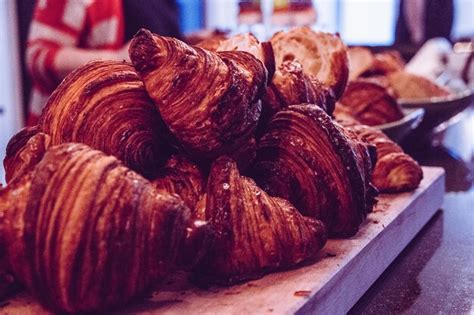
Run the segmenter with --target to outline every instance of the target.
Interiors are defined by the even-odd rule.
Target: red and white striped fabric
[[[29,110],[28,125],[35,124],[49,96],[56,87],[60,81],[56,73],[54,66],[55,57],[59,49],[63,47],[73,47],[95,49],[117,49],[122,47],[124,43],[124,20],[121,0],[38,0],[36,6],[29,34],[26,53],[26,62],[33,84]]]

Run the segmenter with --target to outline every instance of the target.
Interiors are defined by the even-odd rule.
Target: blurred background
[[[283,0],[265,1],[211,0],[149,0],[123,1],[122,5],[124,20],[126,26],[121,45],[125,44],[139,27],[147,27],[158,33],[175,36],[191,41],[216,31],[232,33],[246,31],[251,31],[261,39],[268,39],[275,31],[302,24],[309,25],[315,29],[338,33],[348,45],[367,46],[376,51],[381,49],[396,48],[406,60],[410,59],[430,37],[443,37],[451,43],[467,38],[471,43],[474,36],[474,0],[454,0],[450,1],[418,0],[409,1],[393,0],[339,0],[287,1]],[[25,56],[35,43],[34,38],[28,37],[32,29],[32,20],[42,27],[41,31],[45,31],[45,22],[52,5],[61,3],[66,11],[70,3],[74,3],[73,10],[82,6],[90,6],[95,0],[0,0],[0,95],[0,160],[2,160],[8,140],[33,117],[35,113],[31,106],[36,107],[36,117],[41,111],[41,106],[34,104],[41,97],[46,98],[50,91],[35,80],[35,66],[40,70],[47,66],[40,63],[33,66],[28,65]],[[0,182],[4,182],[3,168],[0,166]],[[119,52],[118,46],[103,48]],[[115,1],[100,0],[94,2],[111,3]],[[430,30],[436,31],[440,34],[430,34]],[[46,54],[42,61],[46,64],[47,58]],[[77,34],[83,36],[84,29]],[[94,47],[99,54],[101,48]],[[41,33],[36,29],[35,36]],[[76,9],[76,13],[80,15],[80,10]],[[54,29],[48,35],[55,34]],[[82,45],[81,49],[89,48]],[[114,57],[121,58],[117,53]],[[54,35],[49,40],[55,40]]]

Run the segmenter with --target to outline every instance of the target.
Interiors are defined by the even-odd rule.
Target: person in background
[[[395,40],[396,44],[407,45],[413,45],[419,47],[428,40],[432,38],[441,37],[450,40],[452,25],[453,27],[454,9],[453,0],[400,0],[400,8],[396,28]]]
[[[38,0],[35,8],[27,42],[26,55],[26,65],[32,81],[32,88],[28,110],[27,125],[35,125],[49,96],[65,76],[76,68],[90,61],[102,59],[113,60],[129,60],[128,53],[128,42],[141,27],[148,28],[154,32],[169,36],[181,37],[178,22],[178,13],[176,4],[174,0],[67,0]]]

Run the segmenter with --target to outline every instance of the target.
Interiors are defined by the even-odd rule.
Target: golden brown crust
[[[27,266],[28,262],[25,255],[25,246],[22,240],[25,223],[23,219],[28,200],[28,195],[30,190],[32,173],[30,172],[22,176],[17,177],[14,181],[10,182],[7,187],[3,189],[0,186],[0,247],[6,259],[7,266],[6,270],[14,274],[18,273],[24,277],[31,277],[31,271]],[[21,280],[21,277],[17,276],[17,280]],[[18,253],[14,255],[10,253]]]
[[[423,173],[421,168],[415,160],[403,152],[395,152],[393,153],[389,153],[379,158],[376,165],[372,178],[373,183],[381,192],[390,193],[394,193],[413,190],[417,188],[423,177]]]
[[[350,81],[358,78],[369,69],[372,65],[374,61],[375,57],[373,53],[367,48],[363,47],[351,47],[347,49],[349,65],[349,79]]]
[[[358,79],[349,83],[343,96],[338,102],[342,105],[348,107],[354,118],[364,124],[371,126],[383,124],[390,122],[396,121],[403,118],[403,113],[397,102],[387,91],[383,86],[369,80],[363,79]]]
[[[181,200],[173,195],[158,192],[147,180],[125,167],[115,158],[81,144],[64,144],[50,148],[33,170],[9,184],[7,188],[0,191],[0,211],[4,216],[1,227],[2,242],[6,245],[9,263],[17,277],[42,304],[53,310],[65,312],[102,311],[121,305],[145,291],[156,281],[162,279],[173,267],[186,234],[186,226],[190,213]]]
[[[375,191],[369,182],[372,169],[370,152],[366,145],[345,132],[341,127],[334,123],[328,115],[316,105],[303,104],[289,107],[275,114],[263,136],[258,143],[257,158],[252,168],[252,172],[260,186],[272,195],[288,199],[303,214],[320,219],[325,223],[331,236],[344,237],[354,235],[367,213],[371,211],[374,203]]]
[[[405,64],[404,60],[398,52],[393,50],[391,51],[387,51],[375,54],[375,58],[372,65],[367,71],[366,75],[387,75],[393,72],[403,71]]]
[[[28,127],[22,129],[14,136],[9,140],[6,150],[6,155],[3,162],[5,170],[7,183],[11,182],[15,178],[24,174],[30,170],[39,162],[50,145],[50,137],[44,133],[38,132],[38,126]]]
[[[349,79],[351,81],[361,77],[384,76],[390,73],[404,70],[405,63],[402,57],[397,51],[391,50],[374,54],[367,48],[361,47],[352,47],[348,48],[349,66],[350,70]]]
[[[362,80],[366,82],[371,82],[375,84],[379,85],[385,88],[387,93],[394,99],[398,99],[399,97],[397,93],[392,87],[388,78],[386,75],[372,75],[372,76],[360,78],[357,80]]]
[[[107,61],[95,61],[82,66],[68,75],[51,96],[42,114],[40,121],[40,129],[51,136],[51,144],[55,145],[67,142],[76,142],[83,143],[112,155],[123,161],[125,165],[148,177],[152,176],[160,164],[166,157],[166,151],[163,147],[161,138],[163,133],[160,118],[145,90],[142,82],[131,65],[123,62]]]
[[[318,105],[330,115],[334,111],[335,98],[331,91],[320,82],[304,73],[301,64],[294,60],[292,61],[284,61],[280,66],[278,70],[275,74],[271,83],[267,88],[262,100],[262,119],[267,122],[276,112],[289,106],[304,103],[309,103]]]
[[[364,140],[376,146],[378,159],[390,153],[403,152],[402,148],[394,142],[386,135],[382,131],[372,127],[361,124],[353,124],[343,123],[343,126],[354,132]]]
[[[423,177],[423,173],[421,168],[417,162],[407,154],[403,152],[402,148],[392,141],[381,131],[371,127],[351,122],[346,121],[342,122],[345,127],[355,133],[364,140],[376,147],[377,155],[377,160],[372,177],[372,181],[378,190],[385,193],[394,192],[399,192],[416,189],[419,185]]]
[[[183,155],[173,155],[162,169],[160,169],[158,177],[152,181],[153,185],[157,188],[157,190],[179,195],[189,209],[194,209],[198,201],[203,192],[206,180],[204,174],[198,166]]]
[[[144,81],[146,89],[158,108],[164,121],[172,133],[187,151],[197,158],[213,158],[224,153],[231,153],[249,140],[253,135],[262,109],[258,100],[265,87],[266,79],[266,70],[262,63],[249,53],[238,51],[230,51],[214,53],[197,47],[191,47],[178,40],[159,36],[145,30],[140,30],[132,41],[129,52],[132,62]]]
[[[345,106],[338,102],[337,102],[335,106],[335,109],[333,113],[334,118],[338,121],[340,121],[352,123],[356,124],[361,124],[354,115],[351,109],[351,108]]]
[[[247,52],[251,54],[256,58],[261,61],[267,70],[268,83],[271,81],[275,72],[275,59],[273,50],[272,46],[270,42],[264,42],[260,43],[254,35],[250,33],[245,33],[241,34],[235,35],[227,39],[221,41],[217,47],[213,50],[217,52],[222,51],[242,51]]]
[[[304,72],[312,76],[332,90],[337,99],[343,94],[349,75],[347,52],[345,46],[338,35],[321,32],[312,31],[309,27],[298,27],[285,32],[277,32],[270,40],[272,44],[275,56],[277,68],[285,61],[290,60],[296,60],[302,64]]]
[[[220,157],[212,165],[205,195],[196,211],[197,216],[204,220],[208,220],[215,230],[215,244],[204,258],[202,263],[196,268],[197,276],[206,281],[228,284],[259,277],[268,272],[291,267],[301,262],[314,258],[317,252],[324,246],[326,239],[326,230],[322,222],[315,219],[303,217],[288,201],[279,198],[271,197],[258,187],[252,179],[240,175],[235,163],[232,159],[225,157]]]
[[[442,97],[447,96],[451,93],[448,90],[440,86],[426,78],[419,76],[402,71],[390,73],[387,77],[391,87],[395,90],[397,94],[400,99],[422,99],[434,97]]]

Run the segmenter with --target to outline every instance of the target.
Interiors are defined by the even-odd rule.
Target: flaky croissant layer
[[[353,117],[365,125],[374,126],[396,121],[403,118],[403,113],[397,102],[389,93],[385,87],[368,79],[358,79],[349,83],[342,98],[340,100],[338,106],[346,106],[348,111],[352,114]]]
[[[334,109],[335,103],[335,97],[331,91],[318,80],[304,73],[302,65],[296,60],[282,62],[275,74],[271,83],[266,90],[262,100],[262,116],[261,120],[265,121],[261,124],[265,125],[272,116],[277,112],[291,105],[306,103],[316,104],[320,107],[327,113],[331,115]]]
[[[51,144],[51,140],[50,136],[44,133],[40,132],[38,126],[31,127],[26,127],[22,129],[14,136],[9,140],[6,150],[6,155],[3,162],[6,175],[6,181],[10,182],[16,178],[25,174],[31,170],[42,159],[44,154]]]
[[[215,231],[215,244],[211,247],[201,263],[195,269],[198,277],[207,281],[228,284],[259,277],[268,272],[291,267],[301,262],[312,259],[324,245],[326,241],[326,229],[321,221],[311,218],[304,217],[286,200],[270,196],[258,187],[252,179],[240,175],[235,162],[227,157],[220,157],[212,165],[205,194],[195,209],[195,213],[198,218],[208,221]]]
[[[342,96],[346,85],[349,73],[349,67],[346,47],[338,35],[314,31],[310,28],[305,26],[293,28],[287,31],[283,31],[275,33],[270,40],[272,44],[276,61],[276,66],[279,67],[283,62],[295,60],[301,64],[305,73],[313,77],[330,89],[337,99]]]
[[[372,176],[372,181],[378,190],[385,193],[399,192],[416,189],[419,185],[423,177],[423,173],[422,169],[416,161],[402,150],[403,149],[391,140],[381,131],[371,127],[343,120],[341,122],[345,128],[355,133],[362,139],[375,146],[377,153],[377,159]]]
[[[78,312],[101,311],[116,307],[143,293],[153,284],[164,277],[174,268],[183,246],[190,214],[189,210],[178,197],[163,192],[159,193],[147,180],[125,167],[115,158],[81,144],[68,144],[51,147],[32,171],[16,179],[0,192],[1,240],[7,251],[10,266],[17,277],[42,304],[55,311],[66,312]]]
[[[74,142],[83,143],[118,158],[128,167],[147,177],[154,177],[157,168],[166,158],[166,152],[162,139],[164,133],[161,120],[145,90],[143,83],[131,65],[125,62],[107,61],[93,61],[77,69],[67,76],[50,97],[40,119],[39,127],[41,131],[51,136],[51,144],[56,145],[67,142]]]
[[[251,141],[262,109],[259,98],[265,87],[267,71],[262,63],[250,53],[239,51],[211,52],[198,47],[191,47],[176,39],[159,36],[145,30],[140,30],[132,40],[129,51],[131,60],[143,80],[148,93],[155,103],[166,125],[185,150],[197,158],[214,158],[222,154],[231,154]]]
[[[152,184],[161,192],[162,191],[179,195],[187,206],[191,209],[194,209],[204,189],[206,180],[205,175],[198,165],[194,163],[184,156],[182,155],[174,155],[169,159],[164,167],[160,169],[158,177],[152,180]]]
[[[354,135],[348,134],[319,107],[310,103],[290,106],[276,113],[258,144],[257,157],[251,171],[257,182],[269,193],[289,200],[304,214],[322,220],[327,226],[330,236],[339,237],[351,236],[357,232],[359,226],[373,206],[376,192],[369,182],[372,168],[371,152],[366,144],[358,140]]]

